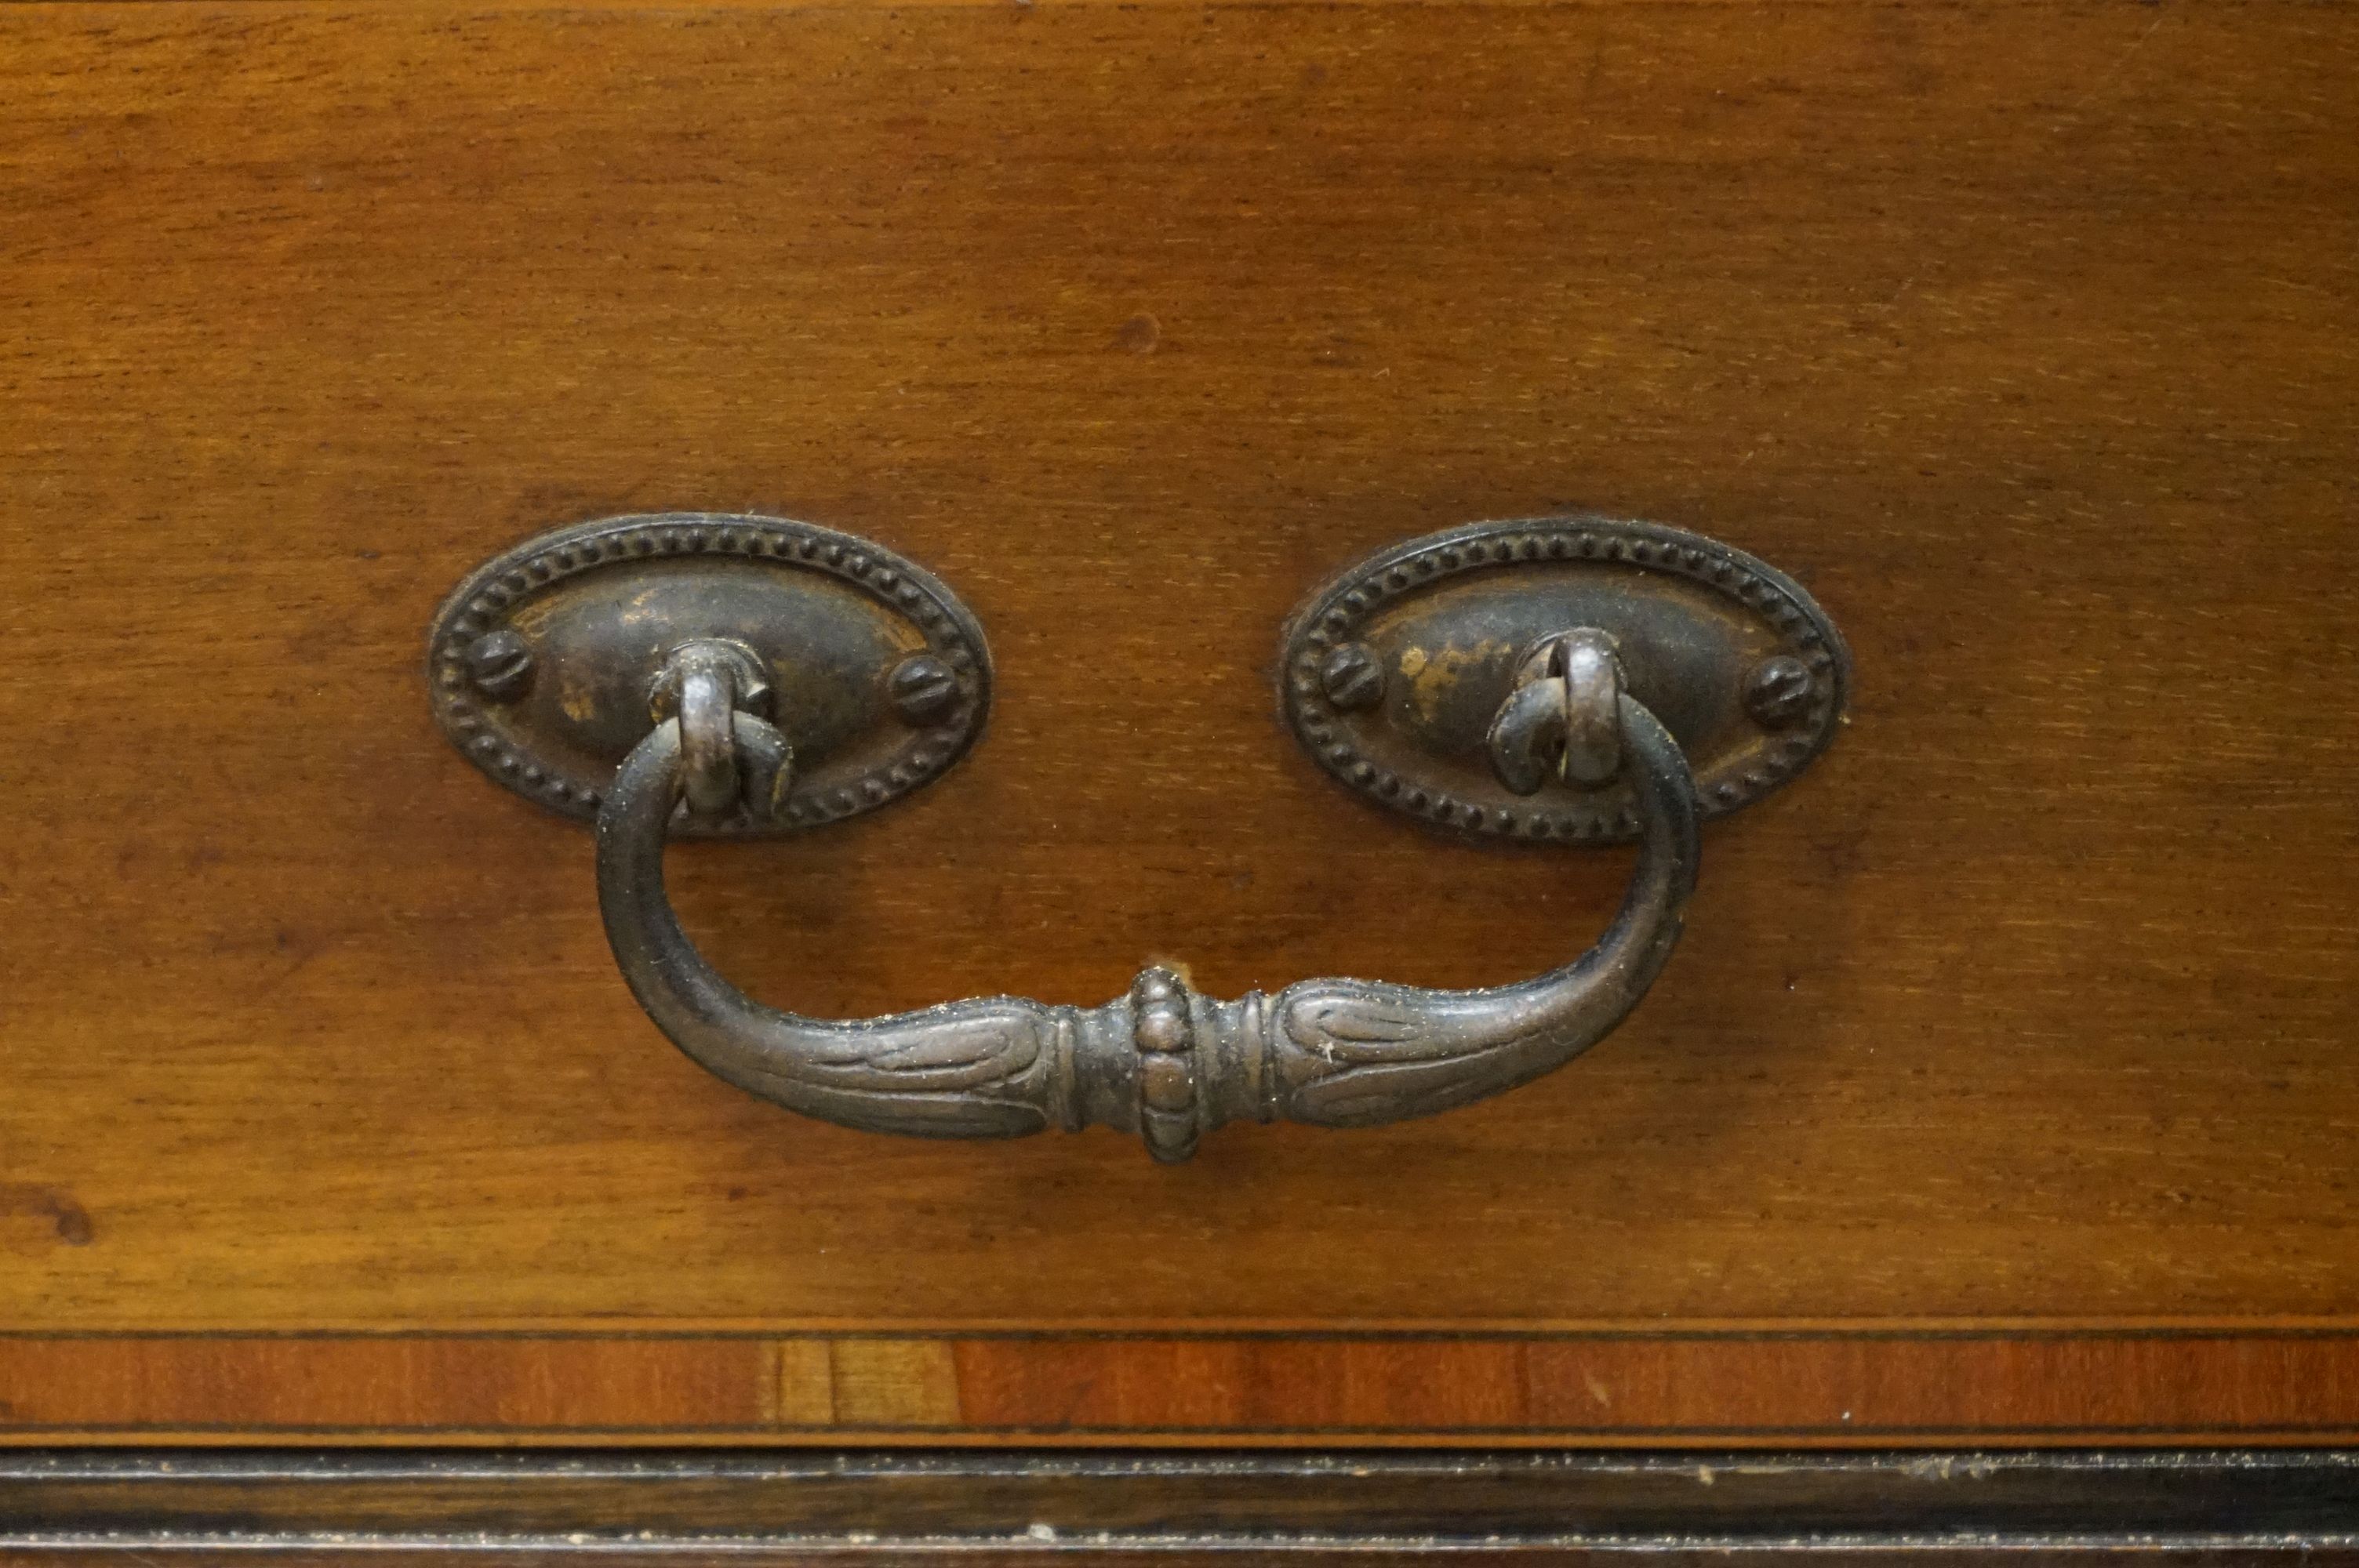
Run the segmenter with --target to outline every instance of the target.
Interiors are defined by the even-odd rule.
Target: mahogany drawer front
[[[206,1435],[1166,1441],[1362,1433],[1375,1440],[2305,1440],[2359,1430],[2354,806],[2359,660],[2345,607],[2359,441],[2359,14],[2305,5],[18,5],[0,12],[0,532],[14,678],[1,685],[0,1440]],[[1634,1020],[1590,1056],[1501,1100],[1382,1130],[1233,1129],[1169,1170],[1107,1132],[978,1145],[891,1141],[790,1118],[707,1076],[662,1043],[614,973],[581,829],[489,788],[434,733],[419,664],[436,600],[478,559],[558,523],[674,508],[772,513],[867,535],[940,573],[987,628],[999,687],[981,746],[937,787],[886,814],[781,841],[676,848],[674,896],[704,950],[767,1000],[845,1016],[1003,991],[1095,1004],[1153,957],[1223,996],[1325,972],[1471,987],[1561,963],[1608,917],[1628,856],[1464,843],[1373,809],[1320,774],[1274,717],[1279,627],[1330,572],[1390,541],[1471,520],[1593,509],[1703,531],[1791,570],[1843,626],[1857,664],[1848,727],[1805,780],[1708,831],[1685,943]]]

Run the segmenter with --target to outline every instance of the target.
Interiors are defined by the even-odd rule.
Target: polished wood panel
[[[532,1336],[0,1337],[0,1444],[234,1441],[397,1444],[592,1439],[603,1443],[1142,1444],[1508,1443],[1631,1446],[1824,1445],[2309,1444],[2359,1441],[2359,1334],[2321,1331],[1893,1331],[1824,1329],[1443,1337],[1367,1336]]]
[[[16,654],[0,692],[0,1321],[25,1329],[681,1325],[1676,1325],[1708,1321],[2347,1317],[2359,1295],[2354,770],[2359,661],[2345,606],[2359,433],[2359,12],[2303,5],[2000,5],[562,9],[37,5],[0,12],[0,622]],[[725,968],[771,1000],[850,1013],[995,989],[1095,1001],[1163,956],[1219,993],[1330,971],[1463,985],[1535,971],[1589,940],[1627,860],[1449,843],[1328,788],[1274,723],[1269,664],[1284,613],[1326,570],[1384,541],[1455,522],[1581,504],[1721,535],[1803,577],[1852,637],[1860,679],[1851,730],[1801,785],[1712,832],[1686,945],[1632,1025],[1574,1068],[1492,1105],[1371,1133],[1237,1130],[1173,1172],[1108,1135],[984,1148],[887,1142],[785,1118],[680,1061],[633,1010],[598,934],[585,836],[485,785],[431,730],[418,639],[439,593],[491,548],[553,523],[638,507],[767,509],[873,535],[940,571],[991,629],[1004,697],[978,754],[908,807],[790,843],[676,853],[685,917]],[[745,1421],[744,1372],[647,1375],[651,1420],[688,1400]],[[516,1403],[519,1421],[591,1419],[610,1396],[575,1371]],[[1336,1394],[1332,1420],[1430,1398],[1486,1422],[1481,1377],[1460,1389]],[[403,1419],[421,1372],[333,1395],[337,1420]],[[923,1368],[842,1382],[886,1410],[929,1408]],[[960,1361],[959,1389],[1028,1410],[1040,1390]],[[2325,1393],[2255,1371],[2279,1401],[2250,1419],[2292,1421]],[[1156,1413],[1103,1388],[1073,1400],[1119,1423]],[[2094,1388],[2019,1419],[2096,1420]],[[418,1409],[461,1411],[471,1370]]]

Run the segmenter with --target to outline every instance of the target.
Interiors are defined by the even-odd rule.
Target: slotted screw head
[[[1809,667],[1800,660],[1790,655],[1777,655],[1763,661],[1748,676],[1745,690],[1745,705],[1749,715],[1767,728],[1785,727],[1805,716],[1813,697],[1814,679]]]
[[[917,654],[903,660],[889,676],[888,688],[897,710],[905,720],[913,725],[924,725],[947,716],[958,703],[962,695],[957,676],[942,660],[929,654]]]
[[[1337,647],[1328,654],[1321,669],[1321,687],[1331,703],[1342,710],[1360,710],[1373,707],[1383,698],[1386,685],[1384,670],[1375,653],[1362,643],[1349,643]]]
[[[507,701],[522,695],[530,686],[535,662],[529,646],[517,633],[505,629],[485,633],[473,641],[464,652],[463,662],[473,684],[484,697],[495,700]]]

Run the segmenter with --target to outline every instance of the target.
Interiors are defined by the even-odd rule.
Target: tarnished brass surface
[[[775,519],[693,515],[585,524],[533,540],[480,569],[443,605],[432,639],[438,712],[450,737],[497,779],[570,812],[595,809],[599,893],[608,940],[626,982],[658,1029],[715,1076],[790,1109],[870,1131],[995,1139],[1099,1124],[1136,1131],[1158,1162],[1187,1160],[1203,1133],[1237,1119],[1361,1127],[1446,1110],[1526,1083],[1587,1050],[1635,1009],[1671,954],[1698,871],[1699,783],[1680,737],[1704,754],[1722,806],[1740,805],[1786,778],[1827,742],[1848,678],[1843,643],[1800,588],[1743,554],[1673,530],[1592,519],[1475,526],[1397,546],[1345,573],[1291,623],[1284,665],[1288,716],[1331,770],[1378,798],[1455,827],[1572,839],[1637,836],[1641,852],[1621,910],[1600,941],[1569,964],[1523,984],[1454,992],[1352,979],[1313,979],[1228,1003],[1200,996],[1174,968],[1144,969],[1126,996],[1093,1010],[995,996],[857,1022],[811,1019],[753,1002],[704,961],[674,916],[663,884],[664,843],[674,830],[754,832],[823,820],[881,804],[934,775],[975,738],[988,701],[989,665],[980,628],[929,575],[864,540]]]
[[[1125,997],[1092,1010],[1007,997],[968,1000],[894,1016],[842,1022],[808,1018],[754,1002],[711,967],[682,931],[663,888],[663,844],[686,786],[679,722],[660,723],[634,750],[604,798],[597,822],[598,883],[607,934],[622,973],[650,1018],[681,1050],[725,1081],[801,1113],[865,1130],[946,1138],[1006,1138],[1099,1124],[1138,1132],[1158,1162],[1187,1160],[1203,1132],[1236,1119],[1362,1127],[1447,1110],[1531,1081],[1598,1043],[1636,1006],[1670,955],[1696,876],[1698,804],[1680,748],[1643,706],[1622,697],[1617,718],[1643,829],[1637,864],[1621,909],[1600,941],[1568,965],[1529,981],[1486,989],[1440,990],[1353,979],[1313,979],[1229,1002],[1201,996],[1170,968],[1146,968]],[[757,742],[768,726],[739,714],[740,744]]]
[[[1559,752],[1571,741],[1574,767],[1542,788],[1526,759],[1501,756],[1528,743],[1538,713],[1502,713],[1529,680],[1527,666],[1546,641],[1575,626],[1597,630],[1617,657],[1630,694],[1658,716],[1689,758],[1707,816],[1737,809],[1790,780],[1832,741],[1848,692],[1849,654],[1832,622],[1799,584],[1755,557],[1703,536],[1654,524],[1581,515],[1474,524],[1391,546],[1345,569],[1309,600],[1288,626],[1281,657],[1284,710],[1297,737],[1334,777],[1386,806],[1462,830],[1539,840],[1625,840],[1640,832],[1633,785],[1593,756],[1598,737],[1551,736]]]
[[[684,671],[666,662],[690,642],[724,649],[734,707],[772,721],[793,742],[793,779],[776,816],[746,810],[684,812],[676,831],[731,836],[805,827],[871,810],[941,774],[974,742],[989,708],[992,667],[982,631],[967,610],[929,573],[872,542],[800,522],[757,516],[677,514],[603,519],[540,534],[473,571],[442,603],[429,640],[434,712],[447,737],[495,780],[558,812],[592,818],[615,770],[656,719],[669,719],[681,703]],[[699,758],[710,799],[727,799],[726,759]]]

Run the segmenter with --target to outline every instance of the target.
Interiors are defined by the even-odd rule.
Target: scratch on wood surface
[[[2077,114],[2090,103],[2114,81],[2170,15],[2170,8],[2166,5],[2158,5],[2158,14],[2132,42],[2092,84],[2084,94],[2071,105],[2071,112]]]

